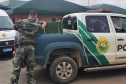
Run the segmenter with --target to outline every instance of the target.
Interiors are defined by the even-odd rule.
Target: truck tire
[[[65,84],[73,81],[75,78],[77,74],[78,70],[77,65],[75,61],[75,60],[68,56],[64,55],[63,56],[59,56],[55,58],[54,58],[49,67],[49,73],[54,82],[58,84]]]

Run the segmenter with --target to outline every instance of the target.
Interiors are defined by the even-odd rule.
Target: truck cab
[[[125,43],[126,45],[125,39],[125,35],[126,31],[125,30],[126,16],[121,14],[107,13],[77,13],[73,14],[67,15],[63,19],[75,17],[77,18],[77,29],[73,29],[77,31],[78,31],[81,36],[81,39],[79,36],[79,38],[83,44],[85,48],[88,62],[88,65],[106,65],[113,64],[124,63],[126,62],[125,55]],[[69,30],[69,26],[70,22],[68,19],[68,25],[67,27]],[[74,30],[72,29],[71,29],[72,31]],[[70,28],[72,28],[71,26]],[[93,60],[94,59],[96,60]]]

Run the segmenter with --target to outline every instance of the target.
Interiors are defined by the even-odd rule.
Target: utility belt
[[[37,43],[32,43],[22,42],[19,44],[24,45],[35,45]]]
[[[32,45],[35,47],[36,43],[37,42],[33,43],[24,42],[20,42],[17,44],[15,44],[15,47],[19,48],[23,46]]]
[[[22,34],[22,35],[28,38],[32,38],[30,39],[37,37],[35,35],[31,35],[23,33]]]

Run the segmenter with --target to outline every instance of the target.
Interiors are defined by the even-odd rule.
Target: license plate
[[[12,51],[12,48],[4,48],[3,51],[4,52]]]

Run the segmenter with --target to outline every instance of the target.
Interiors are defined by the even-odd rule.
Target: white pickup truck
[[[72,52],[77,56],[68,55],[75,59],[74,60],[77,64],[77,66],[78,68],[83,67],[85,72],[86,71],[104,70],[113,69],[122,68],[126,67],[126,27],[126,15],[121,14],[109,13],[72,13],[74,14],[69,14],[63,17],[63,27],[65,32],[66,30],[66,33],[73,33],[79,40],[82,44],[83,49],[83,53],[79,53],[82,52],[78,49],[74,47],[78,52],[78,54],[75,54],[75,52]],[[66,63],[66,66],[67,68],[69,64]],[[66,72],[63,76],[65,77],[65,74],[67,78]],[[74,72],[74,68],[72,71]],[[73,73],[71,74],[76,74],[74,73]],[[64,69],[63,70],[64,72]],[[62,74],[61,75],[62,77]]]
[[[55,83],[59,84],[64,83],[68,83],[74,80],[77,74],[78,70],[78,68],[84,68],[84,72],[85,71],[106,70],[111,69],[123,68],[126,67],[126,19],[126,15],[110,13],[72,13],[74,14],[69,14],[63,17],[63,34],[39,34],[37,37],[37,43],[35,51],[35,56],[36,64],[46,68],[49,66],[49,72],[51,77]]]

